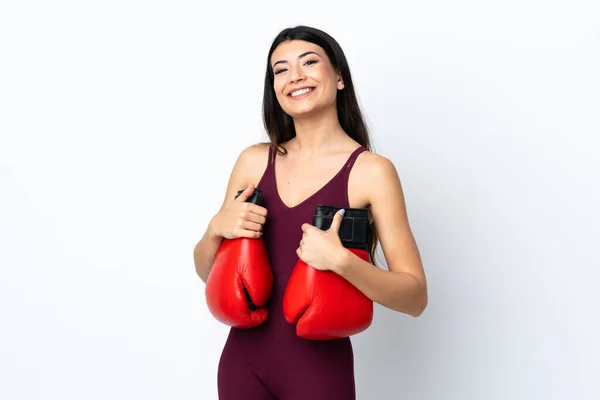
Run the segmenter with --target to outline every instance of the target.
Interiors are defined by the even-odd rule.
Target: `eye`
[[[287,69],[283,68],[281,69],[280,69],[274,72],[275,75],[280,74],[280,73],[285,71]]]
[[[308,65],[312,65],[318,63],[318,61],[316,60],[309,60],[304,64]]]

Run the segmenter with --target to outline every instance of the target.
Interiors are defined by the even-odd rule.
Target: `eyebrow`
[[[310,54],[314,54],[320,57],[321,57],[320,54],[317,53],[313,51],[308,51],[303,53],[298,56],[299,59],[304,57]],[[277,65],[283,63],[287,63],[287,60],[279,60],[272,65],[272,69],[273,68]]]

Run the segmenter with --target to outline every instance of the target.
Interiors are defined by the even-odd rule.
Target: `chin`
[[[297,104],[284,108],[284,112],[286,112],[290,117],[295,118],[304,118],[313,115],[315,115],[331,107],[335,108],[335,103],[331,104]]]
[[[316,109],[313,107],[308,107],[304,108],[297,108],[285,110],[288,115],[293,118],[303,118],[311,115],[315,113]]]

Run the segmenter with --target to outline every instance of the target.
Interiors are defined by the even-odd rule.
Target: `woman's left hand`
[[[344,209],[335,213],[331,226],[326,232],[312,225],[306,223],[302,225],[303,236],[299,246],[296,251],[299,259],[315,269],[324,271],[329,270],[336,271],[343,261],[347,251],[343,246],[339,237],[339,229],[342,221]]]

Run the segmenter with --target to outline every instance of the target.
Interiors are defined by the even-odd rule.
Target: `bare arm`
[[[217,252],[223,239],[222,233],[218,231],[215,222],[216,218],[235,197],[238,191],[242,189],[248,189],[253,190],[256,177],[261,165],[258,161],[265,149],[265,145],[254,145],[244,150],[237,159],[231,173],[223,202],[218,212],[210,221],[206,230],[199,242],[194,246],[193,256],[196,272],[202,281],[206,283]],[[259,235],[259,230],[262,229],[256,222],[248,221],[243,221],[248,230],[245,231],[247,236],[254,235]],[[250,217],[261,223],[263,218],[254,214]]]
[[[388,308],[417,317],[423,312],[427,305],[427,284],[418,248],[409,225],[402,187],[395,168],[389,160],[380,157],[369,164],[361,191],[368,194],[368,201],[389,271],[378,268],[358,257],[349,251],[345,251],[334,271],[346,279],[374,301]]]
[[[209,223],[209,225],[201,239],[194,248],[193,256],[196,272],[202,281],[206,283],[216,255],[222,241],[222,237],[214,234]]]

